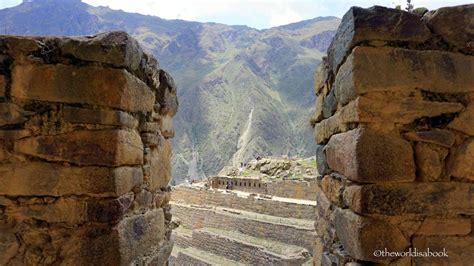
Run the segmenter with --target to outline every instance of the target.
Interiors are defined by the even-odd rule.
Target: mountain
[[[173,183],[178,183],[188,176],[195,178],[215,174],[224,166],[248,161],[257,155],[292,156],[307,157],[316,153],[309,121],[314,98],[313,93],[313,72],[327,48],[340,21],[334,17],[321,17],[263,30],[259,30],[244,26],[232,26],[215,23],[202,23],[179,20],[169,20],[102,7],[92,7],[78,0],[26,0],[18,6],[0,10],[0,30],[7,34],[24,35],[89,35],[108,30],[124,30],[139,40],[142,45],[159,59],[161,66],[171,73],[178,85],[180,109],[175,119],[176,135],[174,139],[173,172]]]

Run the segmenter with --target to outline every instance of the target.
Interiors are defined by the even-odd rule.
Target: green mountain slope
[[[340,20],[333,17],[323,17],[259,31],[245,26],[231,26],[214,23],[202,23],[179,20],[166,20],[151,16],[123,12],[103,7],[93,7],[76,0],[29,0],[16,7],[0,10],[0,26],[7,34],[34,35],[85,35],[110,30],[125,30],[139,40],[141,44],[158,58],[162,67],[168,70],[176,80],[179,88],[178,93],[180,109],[175,119],[176,135],[174,139],[173,182],[178,183],[188,176],[196,178],[217,173],[223,166],[248,161],[258,154],[269,156],[294,155],[306,157],[315,153],[309,121],[314,98],[312,88],[314,70],[328,46]]]

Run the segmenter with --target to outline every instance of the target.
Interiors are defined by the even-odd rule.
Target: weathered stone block
[[[67,106],[63,107],[63,117],[65,121],[73,123],[80,123],[95,124],[104,125],[123,126],[131,128],[136,128],[138,125],[138,120],[131,115],[127,113],[122,111],[118,111],[101,109],[89,109]]]
[[[325,175],[322,180],[321,185],[322,190],[331,202],[339,206],[343,205],[342,204],[342,193],[344,189],[344,186],[341,180],[329,175]]]
[[[425,252],[429,249],[432,252],[439,252],[441,256],[433,257],[414,257],[413,260],[414,265],[427,265],[431,264],[444,265],[471,265],[474,260],[474,236],[434,236],[426,237],[420,236],[412,238],[413,248],[416,248],[420,252]],[[443,251],[446,251],[448,256],[441,255]]]
[[[474,84],[474,76],[471,71],[474,67],[474,57],[448,52],[429,50],[424,51],[395,48],[388,48],[356,47],[341,67],[336,76],[334,88],[336,97],[340,104],[345,104],[362,94],[377,91],[397,91],[412,90],[416,88],[437,93],[465,93],[474,91],[474,89],[470,84]],[[396,78],[392,75],[396,74]]]
[[[48,196],[85,195],[109,197],[112,196],[119,196],[131,191],[135,186],[140,185],[143,181],[143,176],[141,168],[123,167],[118,168],[96,167],[69,167],[60,165],[41,162],[30,162],[21,164],[0,165],[0,195],[21,196]]]
[[[323,113],[323,118],[328,118],[334,114],[337,108],[337,101],[335,97],[334,90],[331,90],[328,95],[326,95],[323,99],[322,111]]]
[[[13,69],[12,77],[13,81],[12,86],[12,96],[20,99],[81,104],[88,104],[116,108],[128,111],[137,112],[135,111],[147,112],[151,111],[153,107],[155,97],[151,89],[143,82],[126,71],[117,69],[97,67],[97,66],[80,67],[57,64],[55,65],[16,65]],[[63,85],[68,83],[68,87]]]
[[[1,75],[0,76],[0,97],[5,97],[6,93],[6,80],[5,76]]]
[[[166,71],[160,70],[159,76],[160,84],[158,89],[156,98],[159,104],[159,108],[156,111],[162,115],[174,116],[178,110],[177,89],[176,85],[172,77]]]
[[[15,104],[11,103],[7,103],[3,102],[5,103],[0,103],[0,126],[8,125],[13,124],[19,124],[23,123],[27,120],[26,116],[30,113],[25,111]]]
[[[360,216],[348,210],[336,209],[336,232],[345,250],[353,257],[359,260],[378,262],[387,262],[393,259],[389,257],[378,257],[374,256],[374,251],[379,250],[402,251],[406,249],[410,244],[405,238],[400,230],[384,221],[373,218]]]
[[[47,204],[42,203],[16,206],[11,206],[6,210],[6,214],[19,221],[32,218],[50,223],[66,223],[72,225],[81,224],[89,222],[102,223],[118,223],[131,206],[133,199],[131,193],[114,199],[108,199],[100,201],[91,199],[87,200],[78,200],[72,197],[62,197]]]
[[[374,123],[372,122],[387,123],[395,123],[408,124],[419,118],[426,117],[435,117],[447,113],[454,113],[463,110],[463,105],[459,103],[447,102],[435,102],[422,100],[420,96],[408,96],[417,93],[413,92],[397,94],[392,92],[375,92],[370,93],[365,96],[360,96],[342,108],[340,112],[340,121],[344,123],[355,122]]]
[[[324,119],[323,115],[323,111],[324,95],[321,94],[316,96],[316,101],[315,110],[314,114],[312,118],[312,121],[315,125],[315,123],[319,122]]]
[[[45,159],[51,161],[63,161],[81,165],[119,166],[124,165],[138,165],[142,163],[143,159],[143,145],[140,137],[135,131],[123,130],[102,130],[98,131],[75,131],[64,134],[44,136],[31,137],[18,140],[15,144],[15,150],[21,153]]]
[[[163,209],[155,209],[146,213],[129,217],[122,220],[117,226],[117,230],[119,235],[121,256],[122,258],[122,263],[127,265],[137,259],[149,252],[155,247],[159,246],[165,235],[165,222]]]
[[[338,112],[332,116],[327,119],[325,119],[318,123],[314,127],[314,136],[316,143],[320,144],[324,144],[331,136],[338,133],[347,131],[349,128],[347,124],[344,120],[344,117]]]
[[[467,218],[426,218],[423,222],[415,234],[419,235],[468,235],[471,231],[471,219]]]
[[[322,61],[318,66],[315,73],[314,78],[314,84],[315,94],[319,95],[322,89],[326,84],[329,78],[329,67],[327,63],[327,57],[323,57]]]
[[[330,168],[354,181],[367,183],[378,182],[396,182],[413,181],[415,178],[415,167],[412,147],[408,142],[398,137],[390,135],[384,135],[370,129],[361,128],[332,136],[327,145],[326,150],[327,161]]]
[[[440,35],[442,39],[451,45],[457,47],[457,48],[467,52],[474,52],[474,34],[472,29],[474,13],[474,5],[463,5],[448,7],[444,7],[428,13],[424,15],[423,20],[434,33]]]
[[[316,157],[317,171],[319,175],[324,175],[330,172],[329,166],[327,164],[326,156],[324,148],[324,145],[317,145],[316,148]]]
[[[470,138],[463,143],[459,148],[455,156],[454,162],[453,162],[451,171],[451,175],[458,178],[465,179],[473,181],[474,179],[474,138]]]
[[[352,7],[343,17],[341,23],[331,44],[328,50],[328,61],[330,69],[335,73],[340,65],[353,47],[363,42],[374,40],[381,41],[406,41],[414,43],[421,43],[426,41],[431,36],[429,29],[423,24],[418,16],[412,13],[394,9],[378,6],[374,6],[367,9],[356,7]]]
[[[449,152],[448,148],[441,147],[433,144],[425,143],[417,143],[415,146],[415,160],[417,168],[417,173],[419,177],[423,181],[438,181],[440,178],[445,164],[444,161]]]
[[[10,260],[17,255],[18,252],[20,247],[20,244],[11,227],[6,224],[4,224],[0,219],[0,265],[7,265]]]
[[[378,92],[376,93],[370,93],[364,96],[359,96],[342,108],[332,116],[314,125],[314,135],[317,143],[323,143],[329,139],[332,135],[347,131],[351,123],[368,123],[367,127],[371,127],[374,123],[382,123],[386,125],[385,128],[390,124],[394,125],[395,123],[408,124],[419,118],[426,117],[435,117],[443,114],[459,112],[463,109],[463,105],[459,103],[445,102],[435,102],[422,100],[421,97],[411,97],[407,94],[397,95],[393,95],[393,93]],[[452,141],[448,135],[438,136],[424,134],[416,139],[423,137],[427,142],[429,137],[433,143],[440,143],[440,145],[448,145],[441,141]],[[440,139],[442,136],[450,139]],[[439,137],[435,139],[432,138]]]
[[[141,135],[142,141],[144,144],[150,147],[154,147],[158,146],[162,138],[163,137],[155,133],[142,133]]]
[[[79,227],[69,235],[62,247],[61,257],[63,258],[62,263],[66,265],[121,265],[122,259],[119,237],[117,231],[113,229],[108,225],[100,226],[85,226]]]
[[[156,190],[167,186],[171,178],[171,141],[163,139],[157,148],[152,150],[151,156],[150,167],[151,180],[150,181],[150,190]]]
[[[166,138],[173,138],[175,134],[175,132],[172,117],[170,116],[164,116],[159,120],[160,130],[162,135]]]
[[[448,123],[448,128],[449,128],[460,131],[468,135],[473,136],[474,136],[474,123],[471,121],[474,121],[474,99],[472,99],[471,102],[464,111],[460,113],[458,117],[456,117],[449,125]],[[470,97],[474,98],[474,95]]]
[[[421,131],[404,133],[403,136],[407,139],[412,141],[428,143],[439,145],[446,148],[450,148],[454,144],[455,140],[454,134],[451,131],[438,129],[432,129],[434,130]]]
[[[160,132],[160,124],[156,122],[146,122],[142,124],[140,130],[141,132],[145,132],[156,133]]]
[[[362,215],[378,214],[387,215],[402,215],[406,214],[425,215],[456,215],[465,214],[470,215],[474,214],[474,197],[471,196],[474,189],[474,184],[470,184],[455,182],[431,182],[429,183],[410,183],[365,185],[361,186],[351,186],[346,188],[344,192],[344,201],[350,209]]]
[[[106,32],[90,37],[81,37],[66,39],[62,40],[61,47],[62,54],[67,55],[71,55],[78,59],[86,61],[97,62],[112,65],[116,67],[127,68],[131,70],[136,70],[139,68],[143,55],[143,51],[137,41],[125,32],[115,31],[117,32]]]

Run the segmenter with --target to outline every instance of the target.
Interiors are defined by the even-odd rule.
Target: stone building
[[[176,87],[171,77],[160,68],[157,60],[143,51],[135,40],[123,32],[112,32],[89,37],[68,38],[0,36],[0,265],[97,265],[164,264],[172,250],[169,197],[171,138],[174,133],[171,119],[177,111]]]
[[[367,9],[353,7],[344,16],[324,62],[319,67],[315,78],[316,110],[313,120],[316,141],[319,145],[317,152],[320,192],[317,197],[316,239],[314,254],[316,265],[357,265],[361,263],[378,263],[394,265],[472,265],[474,258],[474,163],[474,5],[443,8],[421,15],[377,6]]]

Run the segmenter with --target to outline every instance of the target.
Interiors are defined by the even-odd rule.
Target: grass
[[[306,160],[302,160],[298,162],[305,167],[312,168],[316,168],[317,165],[315,164],[317,163],[315,159],[304,159]]]

